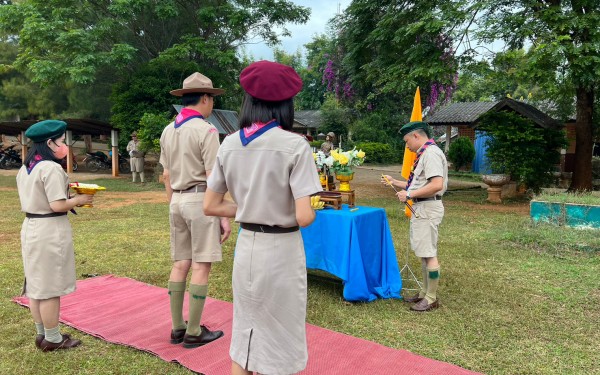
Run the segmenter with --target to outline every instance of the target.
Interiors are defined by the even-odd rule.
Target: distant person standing
[[[447,189],[448,173],[447,161],[443,152],[430,137],[429,124],[419,121],[409,123],[400,128],[400,133],[409,149],[417,155],[407,182],[396,180],[388,175],[383,176],[392,184],[402,189],[397,195],[398,199],[402,202],[412,199],[416,215],[412,215],[410,221],[410,244],[417,257],[421,258],[423,277],[423,286],[418,294],[405,298],[405,302],[416,303],[410,308],[414,311],[422,312],[437,308],[439,304],[437,293],[440,276],[440,266],[438,260],[438,229],[444,215],[444,207],[442,203],[442,197]]]
[[[326,137],[325,141],[321,144],[321,151],[327,156],[329,156],[332,150],[336,149],[335,148],[334,141],[335,143],[335,135],[333,132],[329,132],[326,136]]]
[[[234,311],[230,352],[233,374],[249,374],[254,371],[261,374],[292,374],[304,369],[308,359],[305,326],[307,295],[306,262],[303,242],[299,227],[309,226],[316,217],[310,205],[310,196],[322,190],[309,144],[302,136],[291,132],[294,118],[293,97],[303,88],[301,79],[292,67],[268,61],[259,61],[248,66],[240,75],[240,83],[245,92],[239,122],[240,130],[224,139],[209,180],[204,206],[206,215],[234,217],[241,227],[236,244],[232,282]],[[224,200],[225,194],[229,191],[235,203]]]
[[[144,165],[145,161],[144,157],[144,153],[140,149],[140,142],[137,137],[137,132],[133,132],[131,135],[132,140],[128,143],[127,148],[130,158],[130,167],[132,175],[132,182],[136,182],[136,175],[139,174],[140,176],[140,180],[143,184],[145,182]]]
[[[207,344],[223,336],[223,331],[211,331],[200,323],[208,290],[208,280],[212,263],[222,260],[221,243],[227,239],[231,231],[229,220],[205,216],[202,209],[207,179],[213,168],[219,146],[219,134],[217,129],[204,119],[211,115],[214,104],[214,97],[224,93],[223,89],[213,87],[212,81],[208,77],[196,72],[184,80],[183,88],[171,91],[172,95],[180,97],[184,107],[175,120],[164,129],[160,139],[161,152],[159,161],[164,168],[163,176],[168,200],[170,204],[171,254],[173,262],[168,285],[172,322],[171,343],[176,344],[183,342],[184,348],[192,348]],[[187,277],[191,268],[191,278],[189,289],[189,311],[187,325],[183,318],[183,304]]]
[[[17,185],[22,211],[26,213],[21,232],[22,253],[25,278],[23,293],[29,298],[29,306],[37,331],[35,346],[45,352],[61,349],[70,349],[80,345],[81,341],[59,332],[60,297],[74,292],[76,288],[75,261],[71,225],[66,213],[75,207],[93,202],[93,195],[80,195],[70,198],[68,177],[59,162],[67,156],[68,147],[65,143],[65,135],[66,123],[58,120],[46,120],[37,123],[28,128],[25,134],[33,143],[17,176]]]

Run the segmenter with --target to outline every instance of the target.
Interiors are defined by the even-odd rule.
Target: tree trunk
[[[576,104],[576,139],[575,166],[569,191],[587,191],[592,190],[592,164],[593,142],[593,125],[592,118],[594,98],[594,93],[592,89],[588,89],[580,86],[576,90],[577,101]]]

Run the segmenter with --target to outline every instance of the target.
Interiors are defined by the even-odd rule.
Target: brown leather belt
[[[185,190],[173,190],[174,193],[190,193],[205,192],[207,188],[208,187],[204,184],[199,184]]]
[[[294,232],[299,230],[299,226],[287,227],[271,226],[258,224],[248,223],[240,223],[241,228],[247,230],[256,232],[271,233],[289,233]]]
[[[443,200],[442,199],[442,197],[437,195],[433,197],[421,198],[411,198],[414,203],[422,202],[427,201]]]
[[[26,213],[26,217],[29,218],[45,218],[54,217],[63,216],[67,215],[67,212],[52,212],[54,213],[42,214]]]

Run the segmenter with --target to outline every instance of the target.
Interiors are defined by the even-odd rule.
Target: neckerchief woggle
[[[436,144],[433,138],[431,139],[430,139],[417,151],[416,158],[411,169],[407,183],[406,190],[407,192],[413,180],[414,176],[414,172],[418,164],[420,158],[428,146]]]
[[[178,128],[188,121],[193,119],[196,118],[204,119],[204,116],[200,113],[199,112],[192,109],[187,108],[183,108],[179,114],[177,115],[174,124],[174,128]]]
[[[259,137],[266,132],[271,129],[279,126],[278,122],[274,119],[266,123],[260,123],[258,122],[254,123],[249,127],[245,127],[239,131],[241,141],[243,146],[245,146],[255,139]]]

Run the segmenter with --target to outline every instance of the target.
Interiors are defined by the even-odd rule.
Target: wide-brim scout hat
[[[251,64],[242,71],[240,75],[240,83],[243,89],[250,95],[255,98],[265,101],[277,102],[287,100],[293,97],[301,91],[302,87],[302,80],[298,74],[292,67],[278,63],[265,60],[262,60]]]
[[[131,133],[131,137],[135,137],[133,136],[137,137],[137,131],[136,133],[135,131]]]
[[[219,95],[223,94],[226,90],[219,88],[214,88],[211,80],[207,77],[200,73],[196,72],[184,79],[182,88],[170,91],[171,94],[179,97],[189,93],[205,93],[215,95]]]
[[[57,120],[45,120],[34,124],[27,129],[24,135],[31,140],[36,143],[45,141],[49,139],[57,138],[63,135],[66,131],[67,123],[63,121]]]
[[[331,132],[330,132],[326,134],[328,135],[327,136],[331,137],[335,137],[335,133]]]
[[[425,122],[421,121],[414,121],[408,123],[401,127],[399,131],[401,137],[403,137],[408,134],[416,130],[420,129],[425,131],[428,136],[431,134],[430,131],[429,125]]]

